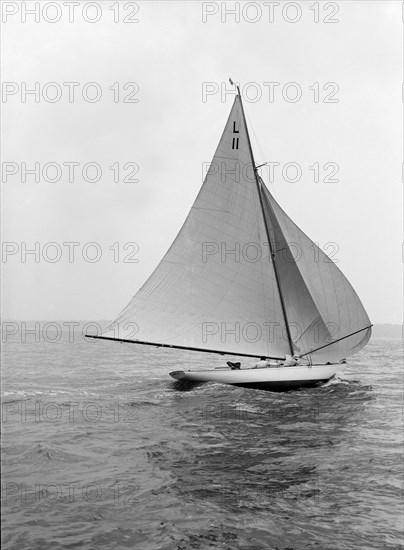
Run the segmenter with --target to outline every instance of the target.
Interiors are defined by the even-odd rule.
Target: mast
[[[246,119],[241,96],[240,90],[238,85],[236,85],[242,113],[246,130],[247,139],[253,166],[254,176],[260,201],[261,210],[263,217],[271,255],[274,269],[275,277],[280,298],[281,306],[287,333],[288,342],[290,350],[290,354],[294,355],[293,345],[286,310],[284,299],[282,291],[278,269],[276,261],[276,254],[272,245],[267,221],[264,210],[260,184],[257,175],[257,170],[253,153]]]

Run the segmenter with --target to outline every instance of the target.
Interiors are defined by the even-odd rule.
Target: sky
[[[375,0],[328,2],[214,2],[182,1],[112,2],[38,2],[34,15],[35,2],[2,2],[3,33],[2,42],[2,318],[34,320],[114,318],[150,275],[177,234],[202,184],[204,167],[211,161],[235,96],[227,78],[240,84],[257,164],[273,162],[273,173],[264,168],[262,175],[272,194],[295,222],[334,259],[355,288],[373,323],[402,323],[402,100],[402,7],[400,2]],[[301,174],[297,182],[294,177],[296,163]]]

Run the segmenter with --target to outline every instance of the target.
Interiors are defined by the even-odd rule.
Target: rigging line
[[[374,325],[369,326],[361,329],[350,334],[340,338],[332,342],[326,344],[320,347],[300,355],[299,354],[299,358],[300,358],[318,351],[324,348],[339,342],[354,335],[369,329]]]
[[[265,357],[266,359],[285,360],[285,357],[278,357],[253,354],[250,354],[226,351],[193,347],[177,345],[173,345],[161,343],[156,343],[138,340],[130,340],[111,337],[102,336],[85,334],[85,337],[90,338],[98,339],[109,340],[120,342],[124,342],[134,344],[147,345],[151,346],[185,350],[202,352],[207,353],[214,353],[222,355],[230,355],[242,357],[247,357],[260,358]]]
[[[268,226],[263,205],[261,187],[257,176],[257,172],[255,168],[255,162],[250,139],[246,120],[239,87],[237,85],[238,94],[244,122],[250,153],[254,168],[254,174],[261,207],[261,211],[263,218],[266,231],[271,254],[273,266],[279,294],[284,319],[286,328],[289,346],[291,355],[294,355],[293,342],[291,336],[282,290],[275,256],[273,249]]]

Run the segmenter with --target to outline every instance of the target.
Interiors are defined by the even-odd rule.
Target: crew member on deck
[[[275,367],[279,366],[279,363],[271,363],[270,360],[265,358],[266,357],[261,357],[259,361],[251,368],[255,369],[264,368]]]
[[[281,362],[277,361],[276,363],[271,363],[270,360],[265,358],[266,357],[261,357],[259,361],[252,368],[256,369],[261,368],[275,367],[286,366],[295,366],[299,364],[300,364],[299,357],[299,356],[295,354],[294,356],[288,355],[286,355],[285,360]]]
[[[297,359],[295,357],[299,358],[297,356],[286,355],[285,361],[282,364],[282,366],[296,366],[298,362],[297,363]]]

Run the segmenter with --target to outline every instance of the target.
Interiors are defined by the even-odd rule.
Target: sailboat
[[[156,269],[115,320],[101,335],[88,337],[159,347],[238,357],[241,361],[221,367],[178,370],[168,373],[176,380],[220,383],[276,391],[318,385],[327,382],[346,366],[346,359],[364,347],[370,338],[372,324],[354,289],[336,265],[287,215],[266,187],[255,162],[239,87],[235,86],[237,90],[227,122],[202,186],[188,215],[177,236]],[[248,360],[254,363],[258,358],[265,368],[253,368],[253,364],[243,364]]]

